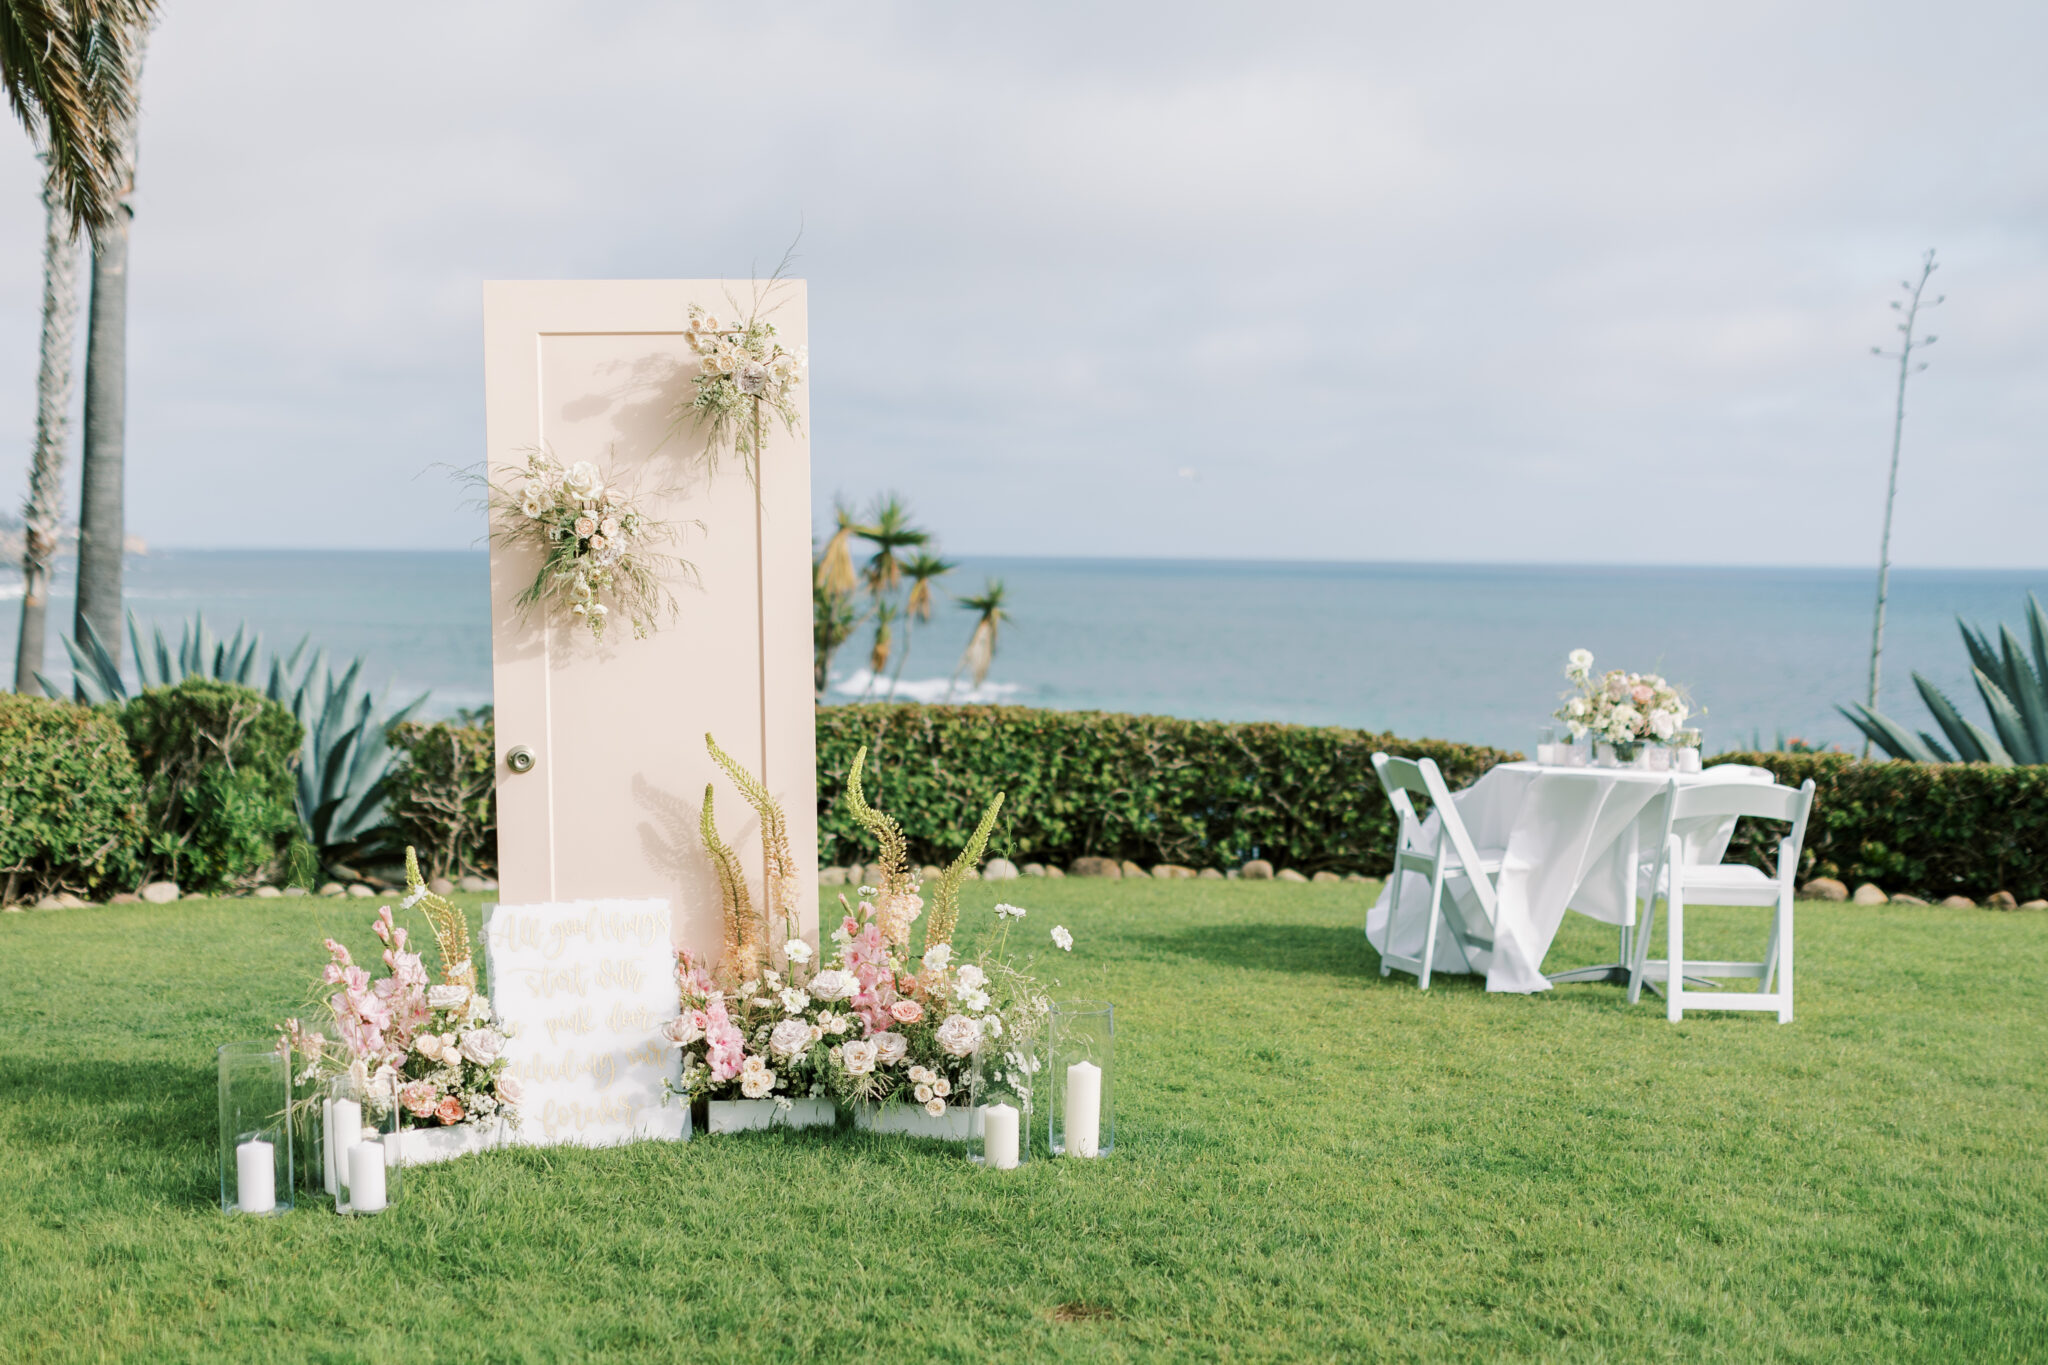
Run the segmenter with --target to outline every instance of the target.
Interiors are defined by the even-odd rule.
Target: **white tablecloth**
[[[1477,848],[1505,850],[1498,886],[1496,935],[1492,951],[1461,940],[1451,919],[1439,927],[1433,971],[1485,974],[1489,991],[1533,992],[1551,989],[1541,965],[1568,908],[1616,926],[1628,922],[1634,908],[1637,856],[1650,857],[1664,826],[1664,800],[1673,774],[1624,769],[1547,767],[1521,761],[1495,767],[1452,798]],[[1394,953],[1419,957],[1427,929],[1428,879],[1411,871],[1407,878]],[[1682,823],[1687,862],[1720,862],[1734,828],[1732,817]],[[1680,783],[1771,780],[1761,769],[1729,766],[1679,776]],[[1392,880],[1368,916],[1367,935],[1375,949],[1385,954]],[[1439,819],[1433,811],[1423,823],[1422,846],[1434,844]]]

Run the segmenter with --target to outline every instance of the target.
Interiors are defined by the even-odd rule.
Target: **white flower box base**
[[[855,1109],[855,1125],[863,1131],[965,1142],[979,1135],[979,1110],[964,1107],[948,1107],[938,1116],[929,1115],[921,1106],[902,1103],[879,1105],[869,1103]]]
[[[507,1132],[505,1123],[500,1118],[482,1122],[467,1122],[447,1127],[403,1129],[399,1136],[398,1165],[415,1166],[440,1163],[470,1154],[497,1149],[505,1144]]]
[[[775,1099],[708,1101],[707,1132],[712,1135],[783,1127],[797,1129],[830,1126],[836,1122],[836,1110],[831,1100],[822,1098],[789,1099],[787,1108]]]

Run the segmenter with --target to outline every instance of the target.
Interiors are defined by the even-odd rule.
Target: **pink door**
[[[806,923],[815,927],[816,799],[810,621],[809,437],[770,428],[757,491],[735,458],[706,475],[704,438],[692,428],[671,435],[671,415],[697,370],[683,331],[693,301],[726,317],[754,295],[752,281],[487,282],[484,287],[487,448],[492,480],[502,484],[536,446],[565,463],[588,459],[637,492],[641,509],[682,529],[676,552],[696,566],[700,583],[674,582],[680,618],[644,640],[610,629],[601,647],[567,613],[520,617],[512,601],[537,568],[529,552],[494,544],[491,551],[501,898],[507,906],[596,898],[667,897],[678,944],[715,957],[721,936],[718,885],[697,833],[704,787],[715,780],[719,827],[752,869],[757,905],[763,873],[757,821],[705,752],[705,732],[764,778],[784,804],[802,880]],[[774,322],[792,350],[806,341],[805,285],[792,280],[779,287]],[[535,760],[525,772],[508,767],[506,755],[523,747]]]

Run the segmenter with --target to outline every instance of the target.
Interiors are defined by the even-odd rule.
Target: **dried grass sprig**
[[[712,860],[719,881],[724,917],[724,963],[737,979],[747,979],[757,971],[762,961],[761,938],[742,866],[733,850],[720,838],[714,815],[714,787],[707,782],[700,822],[700,834],[706,850]]]
[[[427,919],[437,942],[442,960],[444,982],[474,990],[477,982],[471,941],[466,914],[448,900],[428,889],[421,876],[415,850],[410,844],[406,851],[406,877],[408,893],[403,905],[419,908]]]
[[[876,841],[884,876],[884,885],[878,889],[885,895],[910,894],[916,889],[909,870],[907,842],[899,824],[891,817],[870,807],[865,798],[862,783],[862,774],[868,750],[863,745],[854,758],[849,771],[846,792],[848,807],[854,818]]]
[[[958,893],[967,873],[979,865],[1005,799],[1004,793],[998,793],[990,803],[967,844],[958,856],[939,877],[932,895],[921,953],[927,953],[939,944],[950,944],[959,916]]]
[[[765,910],[771,945],[775,940],[778,923],[783,941],[796,936],[796,912],[800,890],[795,861],[789,843],[785,813],[764,782],[754,776],[718,745],[714,736],[707,732],[705,739],[711,756],[759,817],[766,862],[767,883],[764,892]]]

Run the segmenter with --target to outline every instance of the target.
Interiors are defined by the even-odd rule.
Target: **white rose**
[[[812,1042],[811,1027],[800,1019],[785,1019],[776,1025],[770,1034],[770,1047],[777,1056],[787,1058],[804,1051]]]
[[[662,1037],[672,1044],[681,1047],[697,1042],[704,1036],[703,1030],[694,1021],[694,1012],[690,1012],[664,1022],[659,1031]]]
[[[824,1001],[834,1001],[850,997],[858,990],[857,982],[849,973],[836,969],[828,969],[818,973],[810,982],[810,992],[814,998]]]
[[[873,1043],[877,1049],[879,1064],[887,1066],[899,1064],[907,1054],[908,1040],[905,1036],[892,1032],[882,1032],[872,1036],[869,1041]]]
[[[930,1101],[933,1097],[933,1091],[931,1085],[921,1084],[916,1086],[913,1093],[916,1100],[921,1104]]]
[[[515,1105],[521,1102],[523,1095],[523,1083],[508,1070],[498,1076],[495,1083],[495,1089],[500,1100],[507,1104]]]
[[[462,1006],[470,993],[468,987],[452,984],[438,984],[429,987],[427,994],[429,1007],[436,1009],[453,1009]]]
[[[951,1083],[941,1076],[933,1082],[931,1088],[933,1095],[942,1098],[950,1096],[951,1092]]]
[[[461,1054],[475,1065],[488,1066],[496,1061],[503,1044],[502,1038],[493,1030],[480,1029],[463,1033],[461,1037]]]
[[[963,1057],[972,1053],[979,1042],[981,1029],[977,1021],[964,1015],[953,1014],[947,1017],[937,1030],[936,1039],[941,1049],[952,1056]]]
[[[944,1100],[935,1097],[924,1105],[924,1110],[928,1115],[936,1118],[944,1114],[946,1105]]]
[[[743,1095],[747,1098],[754,1099],[764,1098],[773,1090],[776,1080],[775,1073],[765,1070],[744,1071],[741,1078],[741,1087]]]
[[[875,1067],[878,1051],[874,1043],[868,1040],[854,1040],[845,1044],[842,1050],[842,1063],[848,1074],[856,1076],[869,1074]]]

